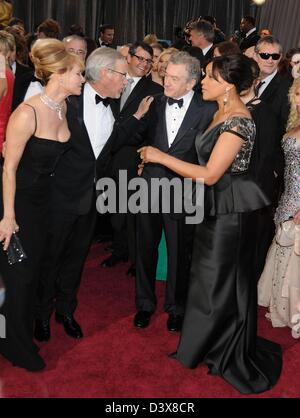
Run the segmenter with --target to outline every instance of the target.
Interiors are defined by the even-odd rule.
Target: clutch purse
[[[11,237],[10,243],[8,248],[6,252],[7,252],[7,256],[8,262],[9,265],[13,265],[22,261],[27,258],[27,256],[24,250],[20,240],[17,234],[18,233],[13,233]]]

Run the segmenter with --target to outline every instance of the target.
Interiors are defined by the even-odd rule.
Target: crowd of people
[[[178,347],[170,356],[191,369],[204,362],[212,375],[220,375],[242,393],[259,393],[274,387],[281,373],[282,353],[278,344],[257,337],[257,304],[268,308],[267,317],[274,327],[290,326],[294,338],[299,338],[300,298],[299,269],[300,243],[300,80],[300,48],[293,48],[284,56],[281,42],[266,28],[258,31],[251,16],[242,17],[239,33],[227,38],[210,15],[187,22],[183,36],[170,47],[160,43],[154,33],[140,40],[114,48],[114,26],[109,24],[101,26],[97,41],[87,38],[80,26],[74,24],[63,39],[57,21],[49,19],[38,25],[34,34],[25,34],[24,22],[12,17],[0,31],[0,141],[2,153],[2,176],[0,214],[0,240],[4,247],[0,254],[0,271],[6,292],[0,313],[6,318],[6,338],[0,338],[0,353],[14,365],[30,371],[41,371],[46,367],[35,341],[46,342],[51,338],[50,319],[54,312],[56,320],[71,338],[83,339],[83,330],[74,317],[83,268],[95,231],[97,219],[102,233],[104,215],[97,213],[97,198],[105,199],[107,190],[97,190],[97,182],[104,178],[113,179],[120,206],[132,196],[123,194],[121,173],[125,172],[128,181],[141,177],[149,187],[140,193],[140,200],[157,211],[111,211],[109,216],[112,232],[111,254],[101,263],[103,271],[129,259],[131,264],[128,274],[134,276],[136,309],[132,324],[139,329],[148,328],[157,306],[155,286],[158,249],[163,230],[166,237],[168,260],[164,310],[168,313],[167,328],[170,332],[182,332]],[[151,185],[154,179],[184,184],[185,178],[204,185],[204,219],[195,225],[187,223],[187,212],[176,212],[178,195],[171,189],[169,197],[169,211],[164,211],[162,190],[151,194]],[[12,264],[8,263],[7,253],[18,237],[27,256]]]

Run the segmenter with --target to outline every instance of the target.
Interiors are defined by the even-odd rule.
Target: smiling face
[[[114,35],[114,29],[105,29],[103,33],[102,31],[100,34],[100,37],[101,41],[107,44],[111,45],[113,43]]]
[[[128,64],[128,71],[130,76],[135,77],[142,77],[148,74],[148,73],[151,69],[152,65],[152,57],[149,52],[148,52],[141,47],[138,47],[134,55],[129,54],[127,58]]]

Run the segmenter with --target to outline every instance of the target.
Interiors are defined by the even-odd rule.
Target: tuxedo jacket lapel
[[[146,77],[142,77],[136,85],[132,91],[124,105],[124,106],[121,112],[126,111],[127,106],[129,106],[140,94],[140,93],[143,89],[144,85],[147,81]]]
[[[69,102],[72,107],[72,109],[74,113],[73,117],[78,123],[80,127],[82,134],[82,138],[88,145],[93,156],[94,156],[94,153],[86,126],[84,122],[84,94],[82,90],[82,94],[79,97],[73,96],[69,99]]]
[[[166,120],[166,107],[167,99],[164,95],[161,99],[160,105],[158,107],[158,122],[157,131],[162,133],[161,134],[161,146],[162,146],[161,150],[165,152],[168,152],[169,148],[168,138]]]
[[[189,130],[193,129],[198,122],[199,120],[200,105],[198,100],[197,99],[196,95],[195,94],[186,113],[183,121],[180,127],[176,137],[171,146],[170,149],[174,148],[182,139]]]
[[[268,86],[261,95],[260,98],[263,100],[267,100],[271,95],[272,97],[273,92],[277,89],[278,85],[280,82],[280,77],[278,73],[277,73],[275,77],[273,79]]]

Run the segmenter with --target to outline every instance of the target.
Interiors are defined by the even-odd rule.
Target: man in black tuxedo
[[[256,45],[254,58],[258,63],[260,70],[260,78],[261,82],[257,91],[257,94],[260,99],[266,103],[269,104],[278,119],[281,137],[285,133],[289,112],[289,106],[288,95],[289,89],[293,81],[279,74],[278,69],[279,64],[282,57],[282,47],[279,41],[274,36],[268,36],[260,39]]]
[[[40,341],[48,341],[50,337],[49,318],[56,307],[56,320],[64,325],[66,333],[76,339],[81,338],[83,334],[79,325],[73,317],[77,304],[77,294],[85,259],[87,255],[93,234],[96,220],[96,203],[95,186],[98,179],[105,176],[111,160],[111,148],[114,136],[113,130],[115,119],[110,106],[111,98],[118,98],[127,83],[126,76],[127,65],[123,56],[118,52],[110,48],[98,49],[92,53],[87,62],[86,69],[86,83],[80,97],[76,96],[69,98],[67,116],[69,129],[71,133],[70,148],[64,155],[57,166],[53,180],[53,204],[52,215],[48,232],[48,244],[42,268],[38,293],[38,302],[36,319],[35,338]]]
[[[164,310],[169,314],[167,325],[168,331],[180,331],[184,310],[186,288],[188,279],[193,233],[193,226],[185,224],[185,213],[175,213],[173,205],[177,198],[171,189],[170,200],[170,210],[165,213],[161,208],[163,195],[156,194],[153,198],[148,195],[149,207],[156,201],[160,213],[137,213],[137,220],[136,293],[136,301],[137,313],[134,318],[134,325],[138,328],[144,328],[148,326],[150,319],[156,308],[155,284],[158,255],[158,246],[164,229],[166,237],[168,253],[168,269]],[[215,104],[203,102],[200,96],[193,91],[195,84],[199,81],[200,73],[199,61],[185,52],[180,52],[172,56],[166,71],[164,96],[156,99],[146,117],[142,118],[144,112],[139,110],[131,120],[131,130],[143,132],[146,144],[152,145],[176,157],[188,162],[197,163],[195,144],[196,135],[204,131],[210,123],[216,109]],[[157,164],[149,164],[144,168],[142,176],[147,182],[150,190],[151,179],[181,179],[176,174]],[[130,131],[127,123],[126,129]]]
[[[201,48],[205,59],[206,64],[213,56],[213,43],[215,38],[215,34],[213,26],[208,21],[204,20],[200,20],[193,23],[190,28],[190,41],[192,45],[196,47]]]
[[[114,26],[110,24],[102,24],[99,30],[99,46],[100,48],[107,47],[114,48],[113,43],[115,32]]]
[[[153,95],[162,94],[163,88],[158,84],[152,81],[147,75],[151,68],[153,56],[153,49],[149,45],[142,42],[137,42],[131,46],[127,57],[128,65],[128,70],[127,74],[128,84],[122,95],[120,100],[116,100],[113,105],[114,113],[118,115],[118,120],[121,123],[133,115],[137,110],[142,99],[148,96]],[[121,262],[127,260],[128,255],[134,266],[135,258],[135,216],[130,214],[111,214],[111,220],[113,231],[113,253],[100,264],[104,267],[112,267]],[[112,164],[111,175],[118,185],[119,170],[127,170],[128,180],[136,176],[138,163],[137,145],[131,144],[120,148],[115,152]],[[135,275],[134,267],[130,267],[128,274]],[[136,140],[136,144],[140,144],[140,139],[137,135]]]
[[[239,45],[242,52],[243,52],[250,47],[256,45],[260,38],[260,37],[255,26],[255,19],[251,16],[244,16],[241,21],[240,26],[240,31],[244,37]]]

